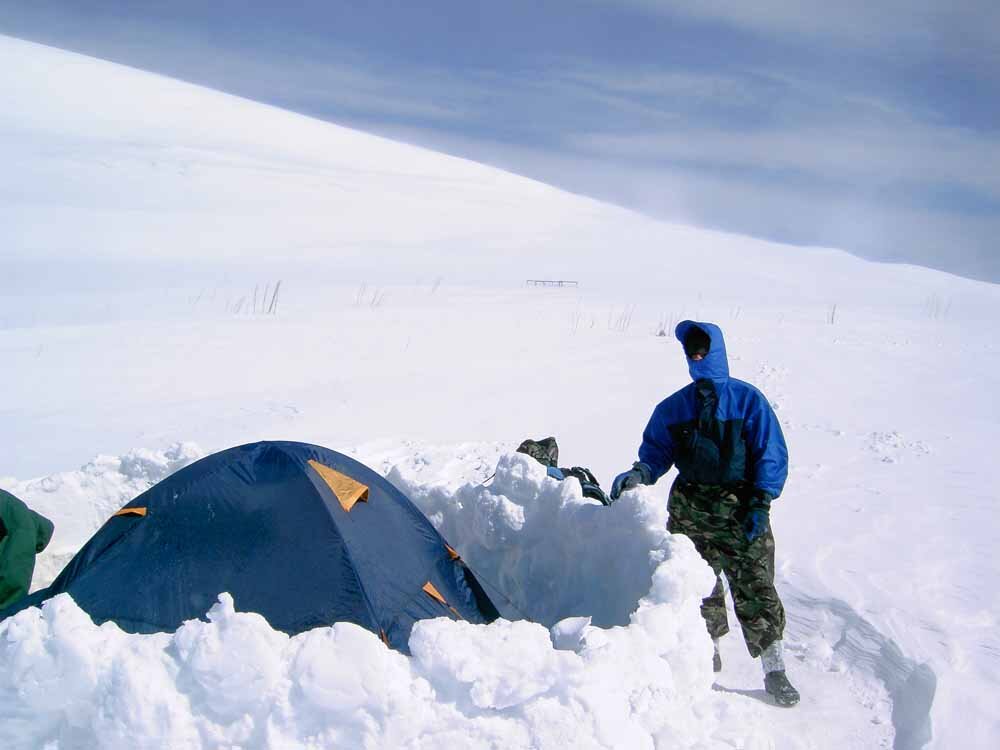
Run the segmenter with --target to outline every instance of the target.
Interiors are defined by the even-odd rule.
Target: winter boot
[[[714,649],[713,658],[713,670],[716,674],[722,671],[722,662],[719,647],[719,639],[713,639],[713,645]]]
[[[784,670],[776,670],[766,674],[764,679],[765,691],[774,698],[775,703],[780,706],[790,707],[796,705],[800,699],[800,695],[788,680]]]
[[[782,706],[793,706],[799,702],[800,696],[798,692],[787,679],[783,657],[782,641],[776,640],[769,645],[761,654],[761,662],[764,675],[765,691],[774,698],[776,704]]]

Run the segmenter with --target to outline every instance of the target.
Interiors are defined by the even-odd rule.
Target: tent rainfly
[[[336,622],[353,622],[378,634],[388,646],[407,653],[410,630],[416,620],[443,616],[482,624],[500,616],[470,569],[413,503],[379,474],[351,458],[322,447],[303,443],[266,441],[232,448],[199,460],[150,488],[108,519],[49,587],[25,598],[0,615],[0,619],[65,591],[99,624],[111,620],[128,632],[171,632],[188,619],[203,617],[222,591],[231,593],[239,609],[261,613],[275,629],[294,634]]]

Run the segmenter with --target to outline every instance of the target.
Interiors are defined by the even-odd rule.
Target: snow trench
[[[932,738],[931,711],[937,687],[937,676],[929,664],[917,662],[906,656],[895,641],[883,634],[843,600],[813,597],[796,592],[795,618],[800,621],[811,620],[806,627],[811,630],[820,630],[825,626],[819,621],[833,616],[840,637],[831,637],[832,651],[852,668],[871,674],[884,685],[892,704],[891,718],[895,734],[893,750],[921,750]]]
[[[392,467],[387,478],[415,502],[444,536],[454,544],[483,581],[486,588],[506,616],[524,618],[550,626],[567,617],[588,616],[596,626],[626,625],[637,603],[649,590],[651,577],[667,540],[665,504],[648,490],[628,493],[610,508],[584,498],[576,479],[559,482],[545,478],[543,469],[537,462],[517,454],[500,457],[494,479],[487,485],[467,484],[461,487],[431,486],[407,479],[400,466]]]
[[[174,633],[132,636],[111,623],[98,627],[64,594],[0,623],[0,746],[7,748],[225,748],[340,747],[365,748],[738,748],[758,750],[775,746],[758,706],[733,701],[712,688],[711,645],[698,608],[714,577],[687,538],[666,534],[662,504],[640,489],[608,509],[584,498],[576,481],[556,482],[533,460],[517,454],[502,456],[490,486],[426,487],[411,485],[399,471],[390,472],[473,567],[532,621],[503,619],[484,627],[442,618],[419,622],[412,631],[410,658],[387,649],[374,634],[349,623],[320,628],[291,638],[270,628],[260,615],[245,612],[224,592],[206,620],[189,621]]]

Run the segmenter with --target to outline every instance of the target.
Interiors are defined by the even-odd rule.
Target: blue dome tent
[[[389,646],[407,653],[410,630],[415,620],[444,616],[480,624],[497,618],[499,614],[471,571],[409,499],[377,473],[349,457],[318,446],[293,442],[261,442],[228,449],[197,461],[142,493],[107,521],[50,585],[0,614],[0,619],[65,591],[99,624],[111,620],[128,632],[170,632],[189,619],[203,617],[222,591],[231,593],[239,610],[260,612],[273,628],[292,634],[338,622],[353,622],[374,632]]]

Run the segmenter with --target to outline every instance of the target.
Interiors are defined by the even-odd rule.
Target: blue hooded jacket
[[[638,459],[649,468],[651,484],[676,464],[680,480],[701,484],[744,486],[766,494],[773,499],[780,495],[787,477],[787,447],[778,421],[766,398],[754,386],[730,376],[722,330],[714,324],[684,320],[676,326],[675,335],[682,345],[687,334],[695,326],[707,334],[711,342],[708,354],[699,361],[688,359],[689,369],[693,382],[670,396],[656,407],[644,432]]]

